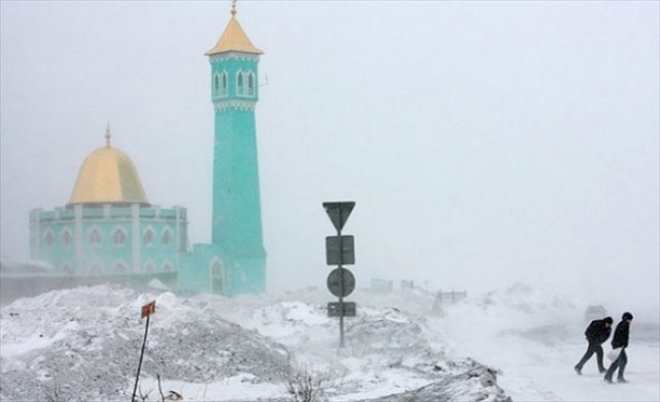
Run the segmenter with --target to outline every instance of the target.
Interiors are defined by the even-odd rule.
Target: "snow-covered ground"
[[[573,367],[586,351],[587,344],[583,335],[586,325],[583,314],[585,310],[584,306],[523,286],[514,286],[503,294],[493,294],[447,309],[446,321],[453,323],[448,333],[448,341],[459,355],[468,355],[500,370],[498,383],[514,401],[660,401],[660,327],[660,306],[655,305],[639,311],[631,327],[630,345],[627,351],[629,361],[626,370],[627,384],[607,384],[597,370],[595,355],[585,366],[581,377],[574,373]],[[608,311],[617,324],[623,311]],[[609,340],[603,346],[606,352],[611,350]],[[610,365],[605,357],[605,365]]]
[[[505,401],[660,401],[660,339],[658,306],[649,306],[649,313],[637,314],[632,328],[626,384],[605,385],[593,359],[578,377],[572,368],[587,347],[582,335],[584,329],[583,304],[518,283],[505,291],[471,296],[454,305],[434,306],[434,294],[420,289],[400,289],[385,294],[359,288],[348,299],[358,304],[358,316],[345,319],[345,348],[339,348],[338,319],[328,317],[324,306],[334,299],[326,290],[305,289],[280,295],[244,296],[229,298],[206,295],[187,298],[157,290],[141,293],[125,288],[107,285],[51,292],[32,298],[19,299],[0,310],[1,369],[0,400],[15,401],[65,400],[69,401],[130,400],[146,321],[139,318],[141,305],[156,299],[156,312],[151,319],[139,389],[151,401],[160,400],[156,376],[160,376],[163,393],[173,389],[189,401],[220,401],[293,400],[288,384],[300,384],[308,373],[316,389],[323,390],[316,400],[339,401]],[[618,322],[619,312],[610,312]]]

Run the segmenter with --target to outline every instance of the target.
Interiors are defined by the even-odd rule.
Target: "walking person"
[[[625,350],[627,348],[629,340],[629,331],[630,325],[633,319],[633,315],[629,312],[625,312],[622,316],[621,322],[617,324],[612,341],[612,346],[613,350],[621,349],[617,358],[612,362],[605,375],[604,380],[611,384],[614,373],[618,367],[618,374],[617,381],[623,383],[627,382],[624,377],[624,372],[627,362],[627,356]]]
[[[606,370],[603,363],[603,349],[601,345],[608,339],[611,333],[611,327],[613,322],[612,318],[608,316],[603,319],[591,321],[585,332],[585,335],[588,342],[588,348],[584,355],[574,368],[576,372],[580,375],[584,365],[596,352],[597,363],[600,374],[605,373]]]

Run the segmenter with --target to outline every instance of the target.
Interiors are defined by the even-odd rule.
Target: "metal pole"
[[[141,352],[135,383],[132,397],[131,402],[135,402],[135,399],[138,385],[141,367],[146,343],[148,330],[149,327],[150,315],[147,315],[147,319],[146,324],[144,337]]]
[[[341,229],[338,229],[337,233],[339,240],[339,258],[340,280],[340,294],[339,298],[340,316],[340,347],[343,348],[344,346],[344,308],[343,301],[344,285],[344,281],[342,265],[343,261],[343,243],[341,235]],[[339,222],[342,222],[342,209],[339,209]]]

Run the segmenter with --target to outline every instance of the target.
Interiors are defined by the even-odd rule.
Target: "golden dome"
[[[209,56],[230,51],[258,54],[263,54],[263,52],[254,46],[249,39],[242,28],[235,16],[236,12],[235,1],[232,5],[231,18],[219,40],[212,49],[205,53],[205,55]]]
[[[106,132],[106,145],[93,151],[84,161],[80,169],[68,206],[76,204],[91,204],[136,203],[149,205],[136,169],[131,159],[124,153],[110,145],[109,126]]]

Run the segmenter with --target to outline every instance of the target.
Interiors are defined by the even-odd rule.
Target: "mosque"
[[[110,127],[106,129],[104,145],[90,153],[83,162],[68,203],[49,211],[35,209],[30,212],[30,259],[45,261],[55,267],[56,275],[77,279],[79,283],[119,282],[129,284],[144,284],[156,278],[174,290],[186,293],[212,293],[230,296],[245,293],[260,293],[266,290],[266,253],[263,244],[256,136],[255,107],[258,100],[257,69],[261,51],[253,45],[236,18],[236,6],[234,1],[228,24],[215,46],[205,53],[211,64],[210,94],[214,110],[214,144],[212,228],[211,244],[189,244],[187,233],[188,224],[186,207],[163,208],[149,202],[143,187],[136,167],[128,155],[112,146]]]

